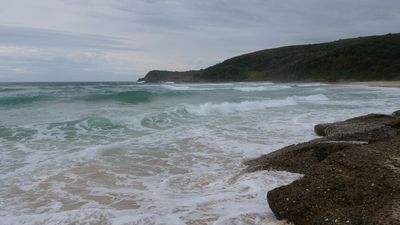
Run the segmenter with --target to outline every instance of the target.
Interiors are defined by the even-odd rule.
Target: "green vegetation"
[[[346,81],[391,80],[400,80],[400,34],[389,34],[387,35],[355,38],[320,44],[291,46],[264,50],[232,58],[218,64],[199,71],[176,72],[162,71],[151,71],[142,80],[150,82],[166,81],[185,82],[212,82],[235,81]]]

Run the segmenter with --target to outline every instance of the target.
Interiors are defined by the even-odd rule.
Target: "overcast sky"
[[[148,71],[154,69],[183,70],[204,68],[230,57],[257,50],[286,45],[331,41],[336,39],[368,35],[400,32],[400,0],[394,0],[11,0],[0,0],[0,81],[131,81],[143,76]]]

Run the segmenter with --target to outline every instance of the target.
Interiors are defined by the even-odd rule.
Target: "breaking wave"
[[[66,138],[70,138],[78,136],[80,134],[90,132],[103,131],[116,129],[123,128],[123,126],[119,124],[114,122],[107,118],[94,116],[92,117],[88,117],[77,120],[68,121],[53,123],[48,124],[43,133],[44,135],[57,136],[62,136]]]
[[[23,90],[24,89],[10,88],[0,88],[0,92],[10,92]]]
[[[245,101],[236,103],[230,102],[214,103],[208,102],[197,106],[193,105],[187,105],[186,110],[190,113],[200,116],[203,116],[216,113],[227,114],[231,113],[248,111],[257,110],[261,110],[269,108],[288,106],[296,105],[298,103],[292,98],[288,97],[288,98],[280,100],[272,100],[250,101]]]
[[[51,96],[42,95],[30,96],[24,96],[20,95],[22,96],[14,96],[4,97],[0,98],[0,107],[3,106],[12,106],[24,104],[28,104],[40,101],[47,100],[51,99]]]
[[[212,90],[227,89],[225,88],[220,88],[204,87],[194,86],[196,87],[188,86],[180,86],[166,85],[162,85],[162,87],[169,90],[178,91],[203,91]]]
[[[141,121],[141,125],[144,127],[155,129],[163,129],[175,127],[182,123],[186,121],[190,118],[190,114],[189,113],[186,109],[185,107],[178,107],[175,109],[170,111],[166,111],[159,113],[155,115],[148,115],[144,117]]]
[[[3,139],[13,141],[22,140],[30,137],[37,133],[37,131],[32,129],[20,127],[14,127],[0,126],[0,139]]]
[[[124,126],[115,122],[114,122],[107,118],[94,116],[93,116],[75,120],[67,121],[44,124],[40,124],[34,125],[28,127],[8,126],[0,125],[0,139],[3,139],[11,141],[30,139],[34,137],[42,138],[47,136],[68,138],[78,137],[80,134],[96,132],[102,132],[110,130],[119,129],[124,128]]]
[[[204,86],[196,85],[198,86],[181,86],[167,85],[163,85],[161,86],[165,89],[176,91],[201,91],[222,90],[233,90],[245,92],[250,92],[267,91],[271,91],[287,89],[291,88],[292,87],[287,85],[261,86],[251,86],[235,87],[231,87],[225,84],[211,86],[211,85],[208,84]]]
[[[316,102],[329,100],[329,98],[321,94],[316,95],[302,96],[291,96],[284,99],[274,99],[254,101],[230,102],[226,102],[216,103],[208,102],[198,105],[188,104],[176,107],[173,110],[161,112],[157,114],[145,116],[141,121],[141,125],[144,127],[156,129],[165,129],[175,127],[190,120],[192,115],[199,116],[205,116],[215,114],[230,114],[238,112],[242,112],[260,110],[271,108],[290,106],[294,106],[301,102]]]
[[[127,92],[122,92],[107,94],[100,94],[92,95],[80,98],[86,101],[92,102],[111,101],[117,101],[121,102],[134,104],[139,103],[150,102],[151,100],[155,95],[154,93],[146,91],[125,91]]]
[[[237,87],[232,89],[244,92],[250,92],[267,91],[271,91],[287,89],[291,88],[290,86],[286,85],[276,85],[272,86],[264,86],[246,87]]]
[[[326,101],[330,99],[326,96],[322,94],[315,94],[317,95],[301,96],[294,96],[293,98],[300,101]]]

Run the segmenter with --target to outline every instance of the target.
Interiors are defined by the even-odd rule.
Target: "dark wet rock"
[[[400,118],[396,120],[391,123],[387,125],[390,126],[392,128],[396,129],[400,129]]]
[[[400,117],[400,110],[393,112],[393,114],[392,115],[396,117]]]
[[[278,219],[284,219],[292,222],[296,225],[331,224],[378,225],[400,224],[400,118],[394,115],[371,114],[336,123],[322,124],[315,126],[315,132],[323,137],[300,144],[288,146],[271,153],[252,160],[247,160],[244,164],[248,166],[245,172],[252,172],[260,170],[280,170],[305,174],[302,178],[286,186],[280,187],[269,192],[267,196],[270,207]]]
[[[248,166],[245,172],[252,172],[260,170],[281,170],[298,173],[304,173],[312,166],[320,162],[333,153],[340,151],[349,146],[364,144],[363,142],[359,142],[333,141],[321,138],[309,142],[288,146],[268,154],[255,159],[245,161],[242,163]]]
[[[314,130],[317,135],[329,137],[339,140],[346,140],[369,141],[373,141],[390,138],[396,135],[398,131],[391,126],[398,123],[399,123],[399,118],[390,115],[378,114],[371,114],[363,116],[357,117],[345,121],[323,124],[319,124],[314,127]]]
[[[400,224],[400,154],[400,135],[390,140],[380,141],[368,145],[350,146],[338,152],[332,154],[324,160],[307,170],[305,176],[289,185],[275,189],[269,192],[267,197],[270,207],[278,219],[285,219],[293,222],[297,225],[328,224],[361,224],[365,225],[390,224]]]

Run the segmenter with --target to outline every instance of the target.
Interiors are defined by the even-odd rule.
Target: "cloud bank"
[[[156,69],[180,70],[201,68],[217,63],[226,58],[240,54],[257,50],[285,45],[330,41],[342,38],[399,32],[400,22],[400,2],[396,0],[334,0],[330,1],[312,0],[206,0],[202,1],[188,0],[45,0],[38,1],[23,0],[0,0],[0,82],[13,81],[93,81],[116,80],[132,81],[144,75],[148,70]]]

